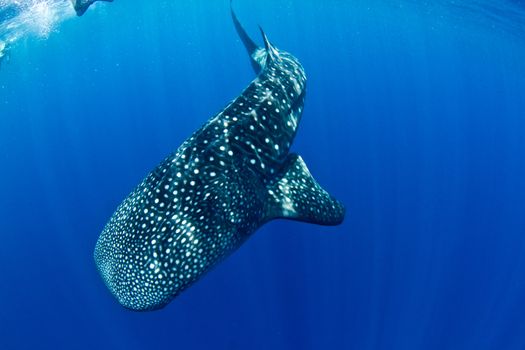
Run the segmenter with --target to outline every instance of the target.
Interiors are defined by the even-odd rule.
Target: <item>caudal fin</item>
[[[311,175],[302,158],[294,153],[288,156],[280,176],[279,174],[280,179],[268,189],[269,199],[267,206],[266,213],[268,219],[281,218],[289,219],[322,225],[338,225],[343,222],[345,214],[345,210],[344,206],[321,187]]]
[[[235,28],[249,55],[251,60],[252,66],[257,75],[263,68],[267,61],[268,50],[262,47],[259,47],[249,36],[238,19],[233,9],[232,0],[230,3],[231,13]],[[263,36],[265,40],[265,43],[267,43],[266,37],[263,32]]]
[[[72,3],[75,10],[77,14],[77,16],[82,16],[93,3],[97,1],[113,2],[113,0],[71,0]]]

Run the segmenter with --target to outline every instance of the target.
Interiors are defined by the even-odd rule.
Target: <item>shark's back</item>
[[[250,54],[257,77],[237,98],[196,132],[149,174],[119,207],[106,226],[99,239],[95,251],[96,264],[107,286],[124,306],[134,310],[151,310],[163,307],[243,243],[259,227],[271,219],[284,218],[325,225],[337,225],[344,219],[344,208],[314,180],[301,157],[288,152],[295,136],[303,108],[306,80],[303,68],[292,55],[277,50],[263,34],[265,48],[258,48],[248,37],[234,16],[234,23]]]

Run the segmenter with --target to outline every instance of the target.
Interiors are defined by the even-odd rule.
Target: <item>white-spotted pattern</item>
[[[289,153],[303,109],[306,79],[303,68],[294,57],[273,47],[264,36],[266,43],[264,60],[254,54],[254,67],[261,69],[258,76],[243,93],[193,135],[174,153],[153,170],[119,207],[101,234],[95,250],[95,260],[103,280],[122,305],[133,310],[151,310],[163,307],[230,253],[237,248],[260,226],[273,218],[282,217],[324,224],[338,224],[343,220],[344,208],[319,187],[298,157]]]

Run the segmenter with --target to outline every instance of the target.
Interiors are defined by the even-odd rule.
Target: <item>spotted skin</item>
[[[104,229],[97,243],[94,254],[97,267],[106,285],[123,306],[132,310],[145,311],[162,308],[243,243],[263,224],[275,218],[285,218],[327,225],[336,225],[343,221],[344,208],[315,182],[301,158],[289,152],[302,113],[306,80],[303,68],[295,57],[271,46],[263,32],[265,48],[247,45],[254,67],[260,73],[244,92],[194,134],[152,171],[118,208]],[[234,16],[234,21],[243,41],[250,40]]]

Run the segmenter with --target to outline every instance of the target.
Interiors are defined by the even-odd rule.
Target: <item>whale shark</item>
[[[98,1],[113,2],[113,0],[71,0],[72,3],[77,15],[82,16],[88,9],[92,4]]]
[[[123,307],[136,311],[149,311],[161,309],[239,247],[260,227],[271,220],[282,218],[322,225],[337,225],[343,222],[345,214],[344,206],[321,187],[311,174],[302,158],[289,151],[302,115],[306,89],[306,77],[303,67],[294,56],[275,47],[261,29],[264,47],[257,46],[247,34],[232,9],[231,13],[235,27],[250,56],[256,77],[242,93],[208,121],[154,169],[147,176],[119,206],[103,230],[96,244],[94,257],[97,269],[105,284]]]

